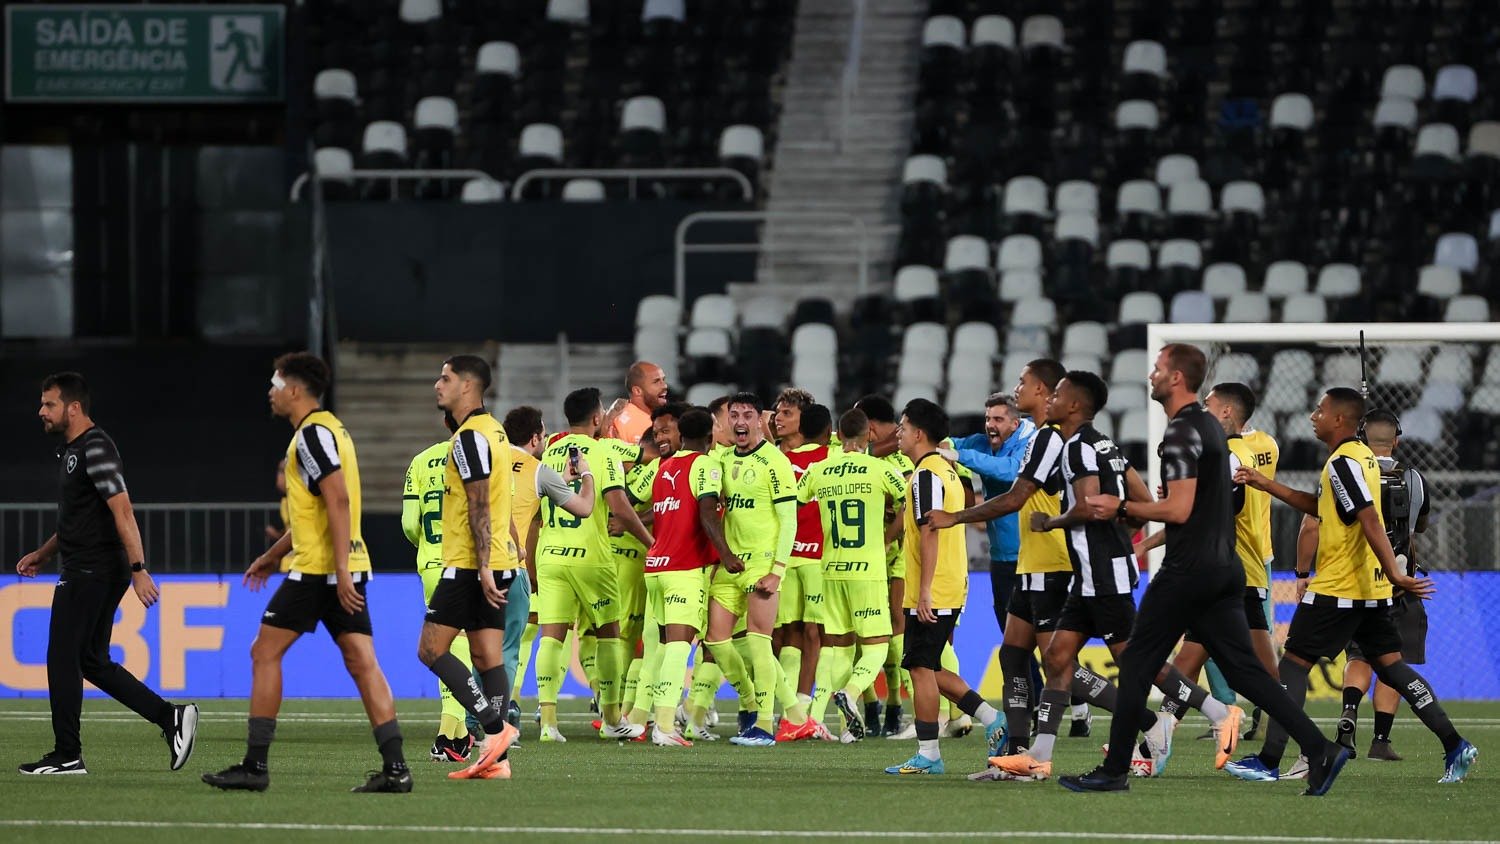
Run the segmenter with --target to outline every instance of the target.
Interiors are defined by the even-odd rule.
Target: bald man
[[[631,444],[637,443],[641,437],[652,425],[652,412],[666,403],[668,394],[668,384],[663,370],[652,362],[636,361],[627,371],[626,385],[628,398],[615,401],[606,415],[601,436],[615,438]]]

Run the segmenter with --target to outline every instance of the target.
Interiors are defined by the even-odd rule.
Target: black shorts
[[[1309,662],[1315,662],[1321,658],[1333,658],[1354,642],[1363,653],[1376,657],[1401,651],[1402,642],[1388,605],[1340,607],[1329,603],[1303,603],[1298,605],[1292,619],[1285,644],[1285,650]]]
[[[1050,572],[1052,573],[1020,575],[1021,580],[1012,594],[1007,613],[1032,625],[1037,633],[1051,633],[1056,629],[1063,605],[1067,599],[1072,576],[1071,572]],[[1026,587],[1039,587],[1033,591]]]
[[[288,573],[269,601],[262,616],[262,624],[301,633],[311,633],[320,621],[334,639],[345,633],[372,634],[372,626],[367,603],[359,612],[352,614],[345,611],[338,599],[336,582],[333,575],[316,575],[293,571]],[[356,572],[352,574],[355,587],[361,596],[365,595],[368,573]]]
[[[919,620],[914,609],[907,609],[903,657],[901,667],[906,669],[923,668],[935,671],[940,670],[942,653],[949,643],[961,610],[957,609],[936,609],[937,619],[935,623],[927,623]]]
[[[1100,638],[1107,646],[1127,642],[1134,623],[1136,609],[1134,599],[1131,594],[1086,597],[1076,594],[1069,594],[1062,607],[1056,629],[1079,632],[1090,638]]]
[[[492,606],[484,596],[477,569],[446,567],[435,587],[426,612],[425,621],[461,630],[504,629],[505,609]],[[503,591],[509,587],[515,576],[514,570],[494,571],[496,586]]]
[[[1403,660],[1409,664],[1420,665],[1425,664],[1425,643],[1428,627],[1428,617],[1422,600],[1418,598],[1402,598],[1396,600],[1390,611],[1401,641],[1401,652]],[[1346,657],[1350,660],[1366,660],[1359,645],[1352,643],[1346,650]]]
[[[1244,608],[1249,630],[1269,631],[1270,627],[1265,611],[1263,590],[1256,587],[1246,587],[1244,593]],[[1201,643],[1190,628],[1185,634],[1185,640],[1190,642]]]

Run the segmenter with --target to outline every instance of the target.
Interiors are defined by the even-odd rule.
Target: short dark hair
[[[832,427],[832,420],[831,411],[826,406],[814,403],[803,408],[799,423],[799,432],[805,439],[814,440],[830,432]]]
[[[312,353],[303,351],[284,354],[275,360],[273,368],[287,378],[293,378],[301,382],[310,394],[321,401],[331,383],[332,379],[328,364]]]
[[[1198,392],[1205,378],[1207,371],[1207,361],[1205,353],[1199,347],[1184,343],[1171,343],[1164,347],[1167,357],[1167,364],[1170,371],[1176,371],[1183,374],[1185,385],[1191,392]]]
[[[652,411],[651,418],[653,422],[660,418],[669,416],[679,420],[687,412],[692,408],[685,402],[674,401],[665,403]]]
[[[706,409],[711,415],[715,415],[728,404],[731,396],[723,395],[715,398],[708,403]]]
[[[1013,394],[1004,392],[994,392],[986,399],[985,406],[986,409],[1002,406],[1006,407],[1014,416],[1017,412],[1017,406]]]
[[[491,383],[491,368],[485,360],[475,355],[462,354],[447,358],[444,362],[456,375],[477,379],[482,383],[481,391],[487,391]]]
[[[1344,416],[1351,418],[1357,422],[1365,417],[1365,399],[1359,391],[1348,387],[1331,387],[1326,390],[1325,394]]]
[[[922,398],[910,400],[903,410],[903,415],[908,423],[924,432],[930,441],[937,444],[949,436],[949,420],[945,411],[933,401]]]
[[[570,425],[579,425],[589,421],[593,414],[597,412],[602,408],[601,391],[594,387],[586,387],[571,392],[565,397],[563,406],[565,417]]]
[[[1107,402],[1109,393],[1107,385],[1097,374],[1082,370],[1073,370],[1067,372],[1065,377],[1074,388],[1082,392],[1090,406],[1088,417],[1091,418],[1104,409]]]
[[[1255,392],[1246,384],[1239,382],[1220,382],[1211,388],[1210,393],[1218,396],[1236,407],[1241,416],[1241,422],[1247,422],[1255,412],[1258,403]]]
[[[682,439],[697,441],[712,437],[713,421],[712,414],[705,408],[699,407],[689,407],[678,419],[678,430]]]
[[[855,404],[855,408],[861,410],[866,416],[868,421],[894,424],[897,420],[895,409],[891,401],[882,396],[872,394],[859,399]]]
[[[1393,425],[1399,428],[1400,424],[1399,417],[1393,411],[1384,408],[1379,408],[1368,411],[1364,418],[1365,424],[1388,424]]]
[[[545,430],[542,411],[536,407],[522,405],[511,409],[506,415],[503,421],[503,425],[508,439],[513,443],[519,444],[528,442],[534,437]]]
[[[41,393],[56,388],[64,405],[75,402],[79,403],[84,414],[89,414],[91,401],[87,383],[82,374],[75,371],[65,371],[49,375],[41,382]]]
[[[772,405],[789,404],[794,405],[803,411],[817,402],[815,398],[809,391],[802,388],[794,387],[788,387],[780,392]]]
[[[742,391],[731,394],[727,399],[727,405],[742,404],[748,404],[754,407],[756,413],[762,413],[765,409],[762,401],[758,394],[750,391]]]
[[[1066,369],[1060,361],[1049,358],[1039,358],[1029,361],[1025,367],[1050,391],[1055,391],[1058,384],[1067,373]]]
[[[869,420],[864,411],[855,408],[843,413],[839,420],[839,433],[841,438],[846,441],[859,439],[868,435],[869,429]]]

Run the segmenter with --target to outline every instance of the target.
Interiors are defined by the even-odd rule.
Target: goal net
[[[1210,365],[1203,392],[1216,383],[1237,380],[1255,389],[1259,404],[1248,426],[1270,433],[1281,447],[1277,479],[1297,489],[1316,491],[1328,448],[1314,438],[1308,416],[1324,389],[1335,386],[1368,387],[1367,409],[1386,409],[1399,416],[1402,433],[1394,456],[1426,477],[1430,508],[1427,530],[1415,539],[1418,563],[1434,577],[1439,593],[1427,606],[1430,622],[1425,673],[1445,698],[1500,699],[1500,623],[1489,610],[1500,600],[1500,329],[1493,323],[1437,323],[1433,324],[1270,324],[1152,325],[1148,332],[1148,363],[1166,343],[1187,342],[1204,349]],[[1278,641],[1282,640],[1293,610],[1295,542],[1302,515],[1277,501],[1273,506],[1273,593]],[[1167,422],[1158,405],[1147,401],[1146,426],[1122,424],[1117,439],[1158,477],[1155,449]],[[1324,667],[1316,692],[1337,692],[1338,663]],[[1360,331],[1364,331],[1364,355],[1360,350]]]

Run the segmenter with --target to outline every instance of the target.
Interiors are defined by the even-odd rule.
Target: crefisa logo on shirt
[[[76,453],[70,453],[67,457],[65,463],[67,473],[72,473],[75,469],[78,462],[78,458]]]

